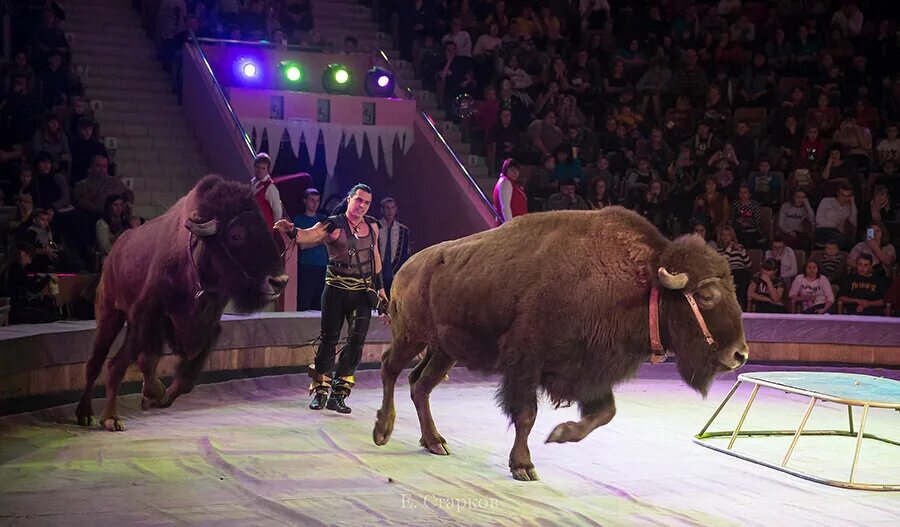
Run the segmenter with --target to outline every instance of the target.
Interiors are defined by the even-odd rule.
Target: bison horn
[[[185,223],[185,227],[196,236],[201,237],[211,236],[217,234],[218,221],[214,219],[206,222],[202,222],[192,219],[188,219]]]
[[[664,267],[660,267],[658,271],[658,275],[660,282],[665,288],[675,290],[680,290],[685,288],[688,282],[689,278],[686,273],[678,273],[674,275],[670,274]]]

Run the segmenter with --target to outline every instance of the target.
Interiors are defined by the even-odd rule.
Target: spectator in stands
[[[299,258],[298,289],[298,311],[315,310],[321,311],[321,298],[325,283],[325,273],[328,261],[327,249],[323,243],[314,247],[302,248]],[[297,228],[303,229],[308,228],[326,218],[326,214],[322,214],[319,210],[321,195],[315,188],[309,188],[303,193],[304,213],[294,217],[293,222]]]
[[[700,102],[706,92],[708,85],[708,76],[700,66],[698,62],[697,52],[693,49],[687,49],[684,53],[683,61],[681,66],[675,73],[674,79],[676,93],[687,97],[694,102]]]
[[[817,169],[822,163],[825,156],[825,144],[819,136],[819,132],[817,126],[808,126],[804,137],[799,147],[798,156],[795,161],[796,167],[811,169]]]
[[[34,255],[29,271],[45,273],[59,270],[60,250],[54,241],[50,225],[52,212],[37,207],[32,214],[32,223],[19,238],[19,242],[25,242],[35,248]]]
[[[75,186],[86,177],[92,159],[97,155],[107,156],[107,151],[103,143],[98,140],[94,137],[94,122],[87,118],[81,118],[78,123],[78,131],[77,136],[73,138],[70,144],[72,163],[71,161],[70,179],[71,185]]]
[[[65,132],[69,139],[70,144],[79,136],[79,124],[82,119],[86,119],[91,120],[92,113],[85,98],[80,96],[72,96],[71,101],[70,108],[65,120]],[[92,128],[92,132],[98,132],[97,126]],[[94,134],[94,139],[98,135]]]
[[[358,41],[355,37],[347,36],[344,41],[343,53],[348,55],[358,53],[359,51],[359,46]],[[309,43],[314,46],[327,47],[327,44],[321,40],[323,38],[321,32],[318,32],[319,37],[319,41],[315,42],[311,39]],[[314,29],[311,33],[311,37],[318,31]]]
[[[279,20],[282,29],[288,37],[290,42],[296,43],[300,41],[302,33],[308,32],[312,30],[314,26],[314,18],[311,6],[309,0],[292,0],[283,3]]]
[[[64,66],[62,57],[59,53],[54,51],[49,55],[47,67],[39,73],[39,78],[42,88],[42,102],[48,110],[57,105],[64,105],[68,103],[68,98],[71,93],[72,82],[70,78],[68,68]]]
[[[456,46],[456,52],[459,57],[472,57],[472,42],[470,34],[462,28],[462,21],[458,18],[453,18],[450,25],[450,31],[441,39],[441,43],[454,42]]]
[[[520,168],[518,162],[511,158],[506,158],[502,164],[499,177],[493,192],[493,203],[495,210],[500,217],[500,223],[505,223],[516,217],[527,213],[528,199],[520,181]]]
[[[590,197],[588,203],[591,209],[598,210],[617,204],[608,189],[609,184],[606,179],[598,176],[591,188]]]
[[[661,233],[667,233],[668,217],[668,208],[665,197],[663,194],[662,183],[659,179],[654,179],[650,183],[638,202],[635,205],[635,211],[644,217],[654,225]]]
[[[786,284],[790,285],[798,272],[798,267],[796,257],[794,250],[786,246],[785,240],[777,236],[772,240],[770,249],[766,250],[764,255],[764,259],[775,259],[780,263],[779,274]]]
[[[36,75],[34,70],[29,63],[28,56],[25,51],[20,50],[15,53],[8,66],[3,70],[2,79],[2,83],[0,83],[0,90],[4,93],[9,93],[12,87],[12,80],[17,77],[23,77],[32,90],[36,85]]]
[[[837,285],[841,282],[844,272],[847,267],[847,253],[841,252],[837,242],[832,240],[826,243],[823,253],[818,257],[818,261],[821,271],[833,285]]]
[[[53,54],[57,54],[62,58],[68,58],[70,53],[69,44],[64,32],[59,26],[57,15],[52,8],[46,7],[43,11],[42,25],[37,31],[35,38],[35,42],[38,50],[43,59],[49,59]]]
[[[699,222],[694,225],[691,233],[694,235],[699,237],[705,241],[707,245],[713,249],[717,249],[716,243],[713,241],[708,239],[708,233],[705,223]]]
[[[500,110],[499,120],[491,129],[488,133],[486,139],[486,146],[488,166],[491,170],[495,169],[497,161],[511,157],[518,153],[519,139],[519,133],[512,121],[512,111],[508,108],[504,108]]]
[[[835,12],[831,20],[831,28],[837,27],[841,32],[841,34],[847,37],[855,37],[859,36],[863,26],[863,14],[855,4],[851,2],[844,5],[839,11]]]
[[[690,141],[693,159],[702,165],[708,163],[710,156],[722,149],[722,143],[712,132],[712,125],[709,121],[705,120],[698,124],[696,132]]]
[[[95,223],[95,229],[96,247],[102,264],[102,262],[111,250],[114,243],[120,235],[130,228],[129,219],[127,212],[127,204],[124,197],[116,194],[109,194],[105,199],[103,216]]]
[[[752,64],[748,65],[743,74],[741,86],[739,90],[739,101],[742,106],[761,107],[770,107],[773,101],[772,96],[775,85],[775,74],[768,65],[766,56],[763,52],[758,52],[753,55]]]
[[[857,239],[865,239],[866,230],[872,222],[881,224],[892,220],[891,213],[891,207],[888,189],[884,185],[876,184],[872,190],[872,194],[868,203],[863,205],[859,210],[858,223],[859,228],[857,234]]]
[[[581,184],[582,174],[582,167],[580,161],[573,156],[572,147],[567,144],[559,144],[554,150],[555,166],[550,176],[551,183],[567,181],[572,181],[577,184]]]
[[[800,312],[804,314],[823,314],[829,312],[835,300],[832,287],[826,276],[820,273],[819,264],[815,261],[811,260],[806,263],[804,274],[798,276],[792,283],[789,295],[792,302],[799,303]]]
[[[71,153],[68,138],[62,129],[59,117],[54,114],[49,114],[45,119],[41,130],[36,133],[32,141],[32,151],[37,152],[46,152],[51,158],[54,169],[68,171],[71,160]]]
[[[393,278],[410,255],[410,244],[409,227],[396,220],[399,211],[395,198],[387,197],[381,200],[382,217],[379,221],[380,228],[379,243],[379,253],[382,258],[382,273],[385,292],[390,299],[390,291]]]
[[[35,205],[40,208],[57,210],[63,208],[70,207],[69,187],[63,174],[53,168],[53,160],[50,154],[45,151],[40,151],[35,158],[34,182],[36,188]]]
[[[858,212],[853,199],[853,188],[844,182],[838,189],[835,197],[824,198],[820,203],[816,212],[815,229],[815,243],[822,244],[834,239],[842,250],[849,250],[855,237],[858,216]]]
[[[716,170],[709,178],[715,180],[719,191],[733,201],[737,197],[738,191],[738,186],[736,183],[734,173],[731,168],[732,166],[728,158],[724,156],[716,158],[715,164]]]
[[[804,191],[798,190],[793,193],[792,199],[783,203],[779,211],[775,227],[776,236],[782,238],[790,248],[803,250],[808,248],[812,240],[812,233],[815,226],[815,215]]]
[[[62,318],[58,311],[42,306],[38,296],[41,291],[55,278],[51,275],[45,274],[30,277],[27,270],[31,265],[35,249],[26,243],[18,243],[15,258],[8,268],[6,281],[3,294],[10,299],[10,307],[9,320],[11,324],[54,322]]]
[[[759,203],[753,199],[748,184],[741,184],[739,188],[738,199],[731,206],[731,223],[735,231],[738,238],[745,247],[755,248],[765,241],[764,236],[761,230],[761,215]]]
[[[119,179],[109,174],[109,159],[103,155],[98,155],[91,159],[91,166],[88,173],[88,177],[79,182],[75,189],[75,207],[87,215],[87,222],[92,229],[97,219],[102,216],[107,196],[113,194],[126,197],[128,203],[134,203],[134,193]]]
[[[656,58],[650,61],[650,66],[636,84],[636,90],[641,97],[640,106],[640,113],[644,115],[648,115],[648,110],[652,110],[652,115],[657,119],[662,118],[663,114],[662,109],[662,99],[663,95],[670,91],[672,79],[672,72],[668,65],[664,59]]]
[[[576,193],[576,184],[574,180],[566,179],[568,180],[561,180],[559,184],[559,191],[548,198],[546,205],[546,210],[550,211],[559,210],[588,210],[591,208],[584,199]]]
[[[10,222],[10,230],[18,236],[22,234],[31,226],[34,209],[34,204],[32,194],[18,194],[15,198],[14,203],[17,209],[13,218]]]
[[[759,272],[754,275],[748,287],[747,294],[748,298],[752,303],[755,311],[766,313],[785,313],[783,299],[786,287],[785,282],[779,274],[779,262],[774,259],[766,259],[761,265]]]
[[[884,315],[885,298],[889,285],[888,281],[884,276],[873,274],[872,266],[873,260],[869,254],[861,254],[856,262],[856,271],[845,278],[840,290],[841,292],[838,301],[844,305],[848,314],[863,315]]]
[[[283,218],[283,208],[279,192],[272,179],[270,174],[271,166],[271,159],[267,153],[258,153],[254,160],[254,175],[251,179],[250,184],[257,202],[268,225],[274,225],[275,222]]]
[[[864,241],[857,243],[852,249],[848,257],[848,262],[852,263],[857,261],[860,255],[866,254],[870,256],[872,271],[877,274],[888,277],[893,276],[893,265],[897,257],[895,248],[890,242],[890,238],[882,224],[876,221],[869,222],[865,234]]]
[[[27,79],[21,76],[15,76],[11,82],[11,91],[0,104],[0,125],[2,132],[3,142],[9,145],[22,144],[32,140],[36,129],[35,118],[39,111],[39,102],[30,92],[30,88]]]
[[[19,169],[17,177],[17,185],[10,194],[13,204],[19,196],[27,195],[33,198],[36,193],[36,185],[34,181],[34,176],[32,168],[26,164],[22,164]]]
[[[728,224],[732,218],[731,206],[727,197],[718,191],[718,187],[715,179],[707,179],[704,185],[703,203],[710,220],[710,227],[718,229]],[[732,228],[732,235],[734,231]]]
[[[157,57],[164,65],[168,66],[171,62],[174,51],[172,43],[175,36],[183,30],[185,26],[185,20],[187,13],[187,8],[184,0],[161,0],[156,15],[156,19],[154,28],[156,33],[155,38],[157,50]]]
[[[838,109],[831,105],[831,101],[828,93],[819,93],[817,97],[817,106],[808,110],[806,119],[808,127],[815,127],[818,131],[820,135],[829,135],[836,130],[839,122],[839,114]]]
[[[773,206],[781,201],[781,194],[784,177],[781,172],[771,171],[771,165],[769,159],[761,159],[759,162],[758,170],[750,173],[748,181],[748,185],[752,192],[753,197],[766,206]]]
[[[626,173],[625,189],[628,200],[633,203],[639,202],[652,181],[658,179],[659,175],[651,166],[648,158],[641,157],[637,159],[636,167],[629,169]]]
[[[718,228],[717,243],[717,249],[719,254],[726,258],[735,283],[735,289],[740,305],[746,305],[746,294],[750,278],[750,261],[749,256],[746,250],[738,241],[734,229],[728,225],[724,225]]]
[[[542,119],[535,119],[528,127],[527,133],[531,141],[531,146],[536,153],[536,157],[552,154],[555,150],[563,141],[563,136],[562,132],[556,124],[556,112],[547,110]]]
[[[857,124],[856,119],[851,115],[847,115],[842,119],[839,129],[835,132],[833,137],[834,141],[841,144],[845,148],[847,161],[852,161],[857,167],[868,167],[872,153],[872,138],[870,130]]]
[[[900,161],[900,138],[898,138],[898,125],[894,123],[887,125],[886,132],[886,138],[880,140],[876,147],[876,153],[878,166],[882,166],[886,161],[891,161],[895,162]]]
[[[266,3],[262,0],[249,0],[245,5],[245,9],[240,12],[239,23],[242,36],[246,39],[253,40],[261,40],[268,35],[268,18],[266,12]]]

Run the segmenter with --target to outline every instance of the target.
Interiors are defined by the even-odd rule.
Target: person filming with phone
[[[865,254],[870,256],[872,260],[872,270],[874,274],[888,277],[892,275],[892,267],[896,259],[896,254],[895,247],[890,243],[889,235],[883,225],[874,221],[870,222],[865,232],[865,240],[856,244],[852,249],[848,257],[848,261],[851,266],[855,264],[860,256]]]

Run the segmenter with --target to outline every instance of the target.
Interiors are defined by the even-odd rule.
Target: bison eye
[[[246,230],[241,226],[236,226],[228,231],[227,242],[229,245],[236,246],[243,244],[246,237]]]

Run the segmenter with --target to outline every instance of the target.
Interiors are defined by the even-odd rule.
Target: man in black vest
[[[373,309],[382,309],[386,304],[386,297],[382,284],[381,271],[382,263],[378,245],[379,226],[376,219],[365,215],[372,203],[372,190],[367,185],[359,184],[351,189],[346,198],[346,211],[321,222],[328,224],[327,234],[311,236],[296,236],[297,230],[288,220],[279,220],[274,227],[294,238],[299,245],[309,247],[325,242],[329,257],[322,300],[321,339],[314,364],[310,366],[311,385],[310,392],[313,398],[308,407],[314,410],[325,408],[342,413],[351,413],[351,408],[344,402],[355,382],[354,375],[359,365]],[[342,350],[335,370],[336,345],[345,319],[349,321],[347,342]],[[323,232],[313,227],[310,231]]]

